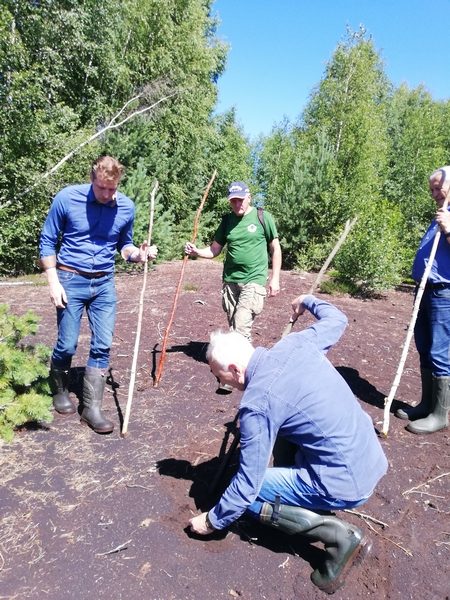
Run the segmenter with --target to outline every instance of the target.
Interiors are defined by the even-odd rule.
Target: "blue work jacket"
[[[347,324],[347,317],[331,304],[308,295],[303,303],[318,320],[305,330],[286,336],[270,349],[256,348],[249,362],[245,376],[245,389],[240,406],[240,463],[238,471],[218,503],[209,513],[211,524],[218,529],[226,527],[239,517],[258,496],[277,435],[282,436],[297,446],[296,465],[302,480],[326,497],[350,501],[356,501],[368,498],[387,469],[387,461],[375,432],[371,419],[362,409],[346,382],[325,356],[327,350],[339,340]]]

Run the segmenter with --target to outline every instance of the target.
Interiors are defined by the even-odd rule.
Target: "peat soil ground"
[[[241,394],[217,395],[215,382],[203,358],[210,331],[226,325],[220,302],[221,264],[211,261],[191,260],[187,263],[160,384],[154,388],[152,376],[159,361],[162,340],[183,263],[160,264],[149,271],[145,294],[140,348],[128,435],[119,435],[127,401],[143,277],[141,272],[117,276],[118,310],[109,381],[104,402],[105,413],[117,424],[112,435],[98,435],[80,424],[78,417],[56,415],[51,424],[20,429],[11,444],[0,444],[0,599],[16,600],[110,599],[185,600],[229,599],[256,600],[315,600],[326,596],[310,582],[310,573],[322,556],[321,548],[304,544],[243,519],[226,532],[201,540],[189,534],[186,527],[189,517],[212,506],[232,473],[237,458],[233,458],[218,482],[223,453],[233,440],[233,422]],[[405,432],[405,422],[391,416],[388,437],[380,439],[389,461],[389,470],[368,502],[355,514],[338,514],[366,531],[374,543],[371,555],[349,574],[345,587],[335,593],[335,599],[449,599],[450,595],[450,486],[449,429],[424,437]],[[384,400],[394,380],[414,301],[411,291],[393,291],[378,300],[362,300],[343,295],[329,298],[348,315],[350,327],[328,356],[350,386],[379,431],[382,425]],[[254,345],[271,346],[279,339],[289,317],[291,299],[310,287],[314,274],[282,272],[282,294],[267,301],[263,315],[254,324]],[[36,340],[52,346],[55,338],[55,317],[42,276],[29,283],[1,282],[0,302],[7,302],[15,314],[34,310],[42,319]],[[419,385],[417,353],[412,345],[393,407],[419,401]],[[72,372],[73,399],[78,398],[89,338],[85,320]],[[295,326],[306,326],[308,317]]]

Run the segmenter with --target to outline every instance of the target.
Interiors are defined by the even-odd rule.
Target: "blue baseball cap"
[[[246,183],[239,181],[235,181],[230,184],[228,190],[228,200],[233,198],[237,198],[244,199],[249,192],[250,192],[249,188]]]

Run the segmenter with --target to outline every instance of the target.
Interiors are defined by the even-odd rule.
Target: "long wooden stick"
[[[188,259],[188,255],[185,255],[183,261],[180,275],[173,302],[172,309],[163,340],[161,354],[153,386],[157,387],[160,381],[165,360],[168,338],[173,321],[176,309],[186,264]],[[199,220],[201,213],[217,173],[215,169],[206,188],[199,206],[195,217],[192,238],[192,243],[194,243],[197,236]]]
[[[131,370],[130,380],[128,392],[128,397],[122,429],[121,436],[124,437],[127,435],[128,424],[130,415],[135,382],[136,370],[140,340],[142,321],[144,302],[144,296],[146,287],[148,268],[148,259],[146,258],[144,265],[144,275],[139,304],[139,311],[137,328],[134,349],[133,360]],[[148,245],[151,245],[152,232],[153,226],[154,214],[155,198],[159,185],[158,181],[156,181],[151,192],[150,201],[150,214],[148,231],[147,236],[147,241]]]
[[[326,271],[343,243],[356,222],[358,217],[356,216],[351,220],[347,220],[343,231],[336,244],[324,263],[308,292],[310,294],[314,293],[320,284]],[[294,324],[298,317],[292,317],[283,331],[282,337],[284,337],[290,333]]]
[[[389,427],[390,415],[390,409],[396,392],[400,382],[406,360],[410,345],[412,339],[421,301],[430,272],[432,268],[438,245],[441,235],[441,230],[438,226],[425,270],[422,277],[415,299],[412,315],[409,325],[399,365],[390,391],[388,396],[385,400],[382,434],[387,437]],[[446,200],[443,206],[447,210],[448,201]]]

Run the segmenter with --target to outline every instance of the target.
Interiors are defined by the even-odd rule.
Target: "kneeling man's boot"
[[[70,399],[68,387],[69,383],[69,369],[62,369],[55,367],[52,362],[50,369],[50,385],[53,397],[53,405],[56,411],[61,414],[72,414],[76,412],[76,408]]]
[[[422,434],[433,433],[448,427],[448,415],[450,407],[450,377],[433,377],[433,398],[432,402],[433,406],[432,410],[427,418],[421,419],[408,424],[406,428],[409,431],[418,434]]]
[[[422,394],[420,403],[416,406],[412,406],[399,409],[395,412],[396,416],[401,419],[413,421],[427,417],[430,413],[432,409],[433,381],[432,373],[430,369],[421,369]]]
[[[81,414],[81,421],[87,423],[96,433],[109,433],[114,430],[114,423],[105,418],[101,411],[102,403],[106,380],[103,370],[91,367],[86,367],[83,384],[83,410]]]
[[[322,565],[311,574],[311,581],[324,592],[331,594],[344,585],[346,575],[350,568],[360,562],[369,552],[371,548],[371,543],[359,529],[333,516],[321,515],[300,507],[284,505],[274,506],[268,503],[264,503],[260,515],[261,521],[290,535],[300,534],[312,541],[319,541],[323,543],[327,555]]]

